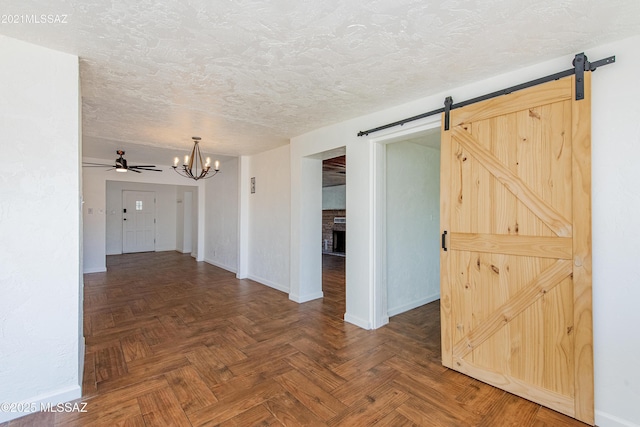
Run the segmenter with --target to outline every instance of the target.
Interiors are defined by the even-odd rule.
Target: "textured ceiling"
[[[202,151],[226,155],[251,154],[288,143],[289,138],[311,130],[525,66],[640,33],[640,0],[440,0],[215,0],[211,1],[35,0],[3,0],[2,14],[17,16],[66,15],[66,23],[44,23],[0,24],[1,34],[80,56],[85,155],[111,157],[114,146],[132,151],[137,145],[182,150],[189,148],[191,135],[202,136]]]

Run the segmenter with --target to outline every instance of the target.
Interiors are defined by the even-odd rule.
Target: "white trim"
[[[24,412],[4,412],[0,411],[0,423],[2,423],[31,414],[34,412],[39,412],[42,405],[50,404],[54,406],[60,403],[64,403],[78,399],[82,397],[82,391],[80,385],[73,385],[57,390],[56,392],[44,395],[36,396],[30,399],[26,399],[18,403],[18,407],[21,405],[34,408],[36,409],[34,411]]]
[[[83,274],[102,273],[107,271],[106,266],[102,267],[100,267],[88,268],[84,269]]]
[[[600,427],[640,427],[640,424],[636,424],[628,420],[626,420],[606,412],[595,410],[595,418],[596,424]]]
[[[438,114],[413,122],[413,125],[406,124],[401,127],[396,127],[385,130],[378,133],[378,136],[369,138],[369,141],[373,143],[379,143],[384,144],[401,141],[411,136],[416,133],[430,130],[440,128],[441,124],[441,116]]]
[[[233,273],[237,273],[237,271],[236,267],[229,266],[207,258],[206,257],[203,261],[214,266],[225,270]]]
[[[176,251],[176,248],[166,247],[162,246],[164,247],[156,247],[155,252],[161,252],[172,251]]]
[[[350,323],[359,327],[367,330],[371,330],[373,328],[372,327],[371,323],[363,319],[351,315],[347,313],[345,313],[344,317],[344,321]],[[388,322],[388,317],[387,320]]]
[[[313,300],[323,298],[324,296],[323,292],[319,292],[319,293],[310,294],[302,296],[290,293],[289,295],[289,299],[295,302],[300,303],[304,303]]]
[[[289,293],[289,287],[274,282],[267,279],[266,279],[249,274],[247,278],[258,283],[262,284],[277,290],[285,293]]]
[[[440,294],[437,293],[405,305],[399,307],[393,308],[388,309],[388,316],[391,317],[405,312],[437,300],[440,298]]]

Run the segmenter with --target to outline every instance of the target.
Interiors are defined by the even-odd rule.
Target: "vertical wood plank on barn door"
[[[573,272],[574,290],[575,365],[574,363],[575,377],[576,417],[593,425],[594,390],[593,369],[592,285],[592,259],[591,248],[592,242],[591,219],[591,93],[591,73],[585,73],[584,103],[572,103],[572,138],[574,142],[572,154],[572,176],[574,223],[573,253],[574,257],[574,268]]]
[[[569,77],[451,111],[451,130],[442,129],[441,188],[441,232],[448,231],[448,251],[441,251],[441,297],[442,353],[444,365],[593,425],[593,371],[591,309],[590,118],[590,98],[574,101],[574,77]],[[586,73],[585,88],[589,93],[590,73]]]

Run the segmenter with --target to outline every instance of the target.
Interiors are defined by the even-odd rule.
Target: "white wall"
[[[240,156],[238,159],[238,230],[237,239],[238,243],[237,260],[237,268],[236,277],[239,279],[244,279],[248,277],[249,254],[249,213],[250,181],[250,156]]]
[[[205,261],[211,264],[233,272],[237,272],[238,264],[238,216],[239,210],[238,197],[238,169],[239,159],[235,158],[221,163],[221,171],[213,178],[206,180],[205,191],[206,198],[205,211],[206,226],[205,237]]]
[[[112,221],[116,221],[119,213],[111,214],[111,210],[107,209],[107,182],[114,183],[128,182],[132,185],[143,185],[133,189],[152,188],[173,188],[172,199],[163,196],[162,211],[172,211],[165,214],[172,219],[163,219],[170,231],[157,236],[156,246],[157,250],[176,250],[175,234],[176,222],[177,196],[176,187],[192,184],[194,195],[194,202],[197,206],[198,231],[194,236],[194,247],[199,249],[204,242],[197,241],[197,234],[204,229],[204,194],[200,195],[204,188],[204,182],[189,180],[173,172],[171,166],[159,165],[163,172],[123,173],[95,168],[84,167],[82,171],[82,188],[84,204],[83,209],[83,235],[84,272],[89,273],[106,271],[107,237],[107,217]],[[104,159],[84,158],[85,162],[104,163],[112,163],[113,159],[108,160]],[[117,253],[117,240],[113,244],[110,237],[110,250]],[[114,230],[113,238],[118,239]],[[204,254],[203,246],[200,253]],[[161,227],[157,226],[156,233]],[[150,184],[152,187],[143,187]]]
[[[322,210],[337,210],[346,209],[346,185],[336,185],[338,186],[324,187],[322,189]]]
[[[256,192],[248,196],[249,221],[248,240],[249,253],[248,264],[248,278],[285,292],[289,292],[290,197],[289,185],[289,146],[284,146],[259,154],[249,157],[248,176],[255,177]]]
[[[178,187],[176,190],[176,202],[175,217],[176,221],[175,238],[176,250],[180,252],[185,253],[185,210],[185,192],[183,188]],[[107,254],[109,254],[109,245],[107,248]],[[188,251],[188,253],[191,253],[191,247]]]
[[[0,171],[0,382],[0,402],[50,402],[54,404],[81,397],[80,356],[82,349],[80,293],[82,278],[79,273],[80,257],[80,204],[79,169],[80,160],[79,119],[79,70],[77,57],[0,36],[0,128],[2,132],[0,150],[7,162]],[[0,412],[0,423],[22,415],[18,413]]]
[[[176,250],[183,253],[195,254],[194,250],[197,236],[195,236],[197,232],[197,188],[188,186],[179,186],[177,189],[176,222]]]
[[[640,297],[640,272],[636,267],[640,254],[640,221],[636,218],[640,208],[640,193],[636,188],[640,180],[640,170],[637,166],[637,159],[640,155],[640,128],[637,121],[640,116],[640,86],[632,83],[640,67],[640,58],[637,54],[640,36],[599,47],[585,46],[586,53],[591,61],[616,54],[617,63],[597,70],[593,77],[592,163],[593,175],[593,298],[596,398],[596,423],[601,426],[640,425],[640,339],[635,328],[640,322],[640,311],[637,307]],[[573,52],[567,56],[435,95],[393,108],[316,130],[291,139],[291,273],[291,287],[301,286],[304,269],[316,268],[316,250],[306,244],[305,217],[314,201],[309,199],[303,167],[311,156],[346,145],[347,155],[350,160],[347,178],[347,209],[349,216],[346,275],[347,289],[347,321],[369,328],[379,326],[380,313],[373,311],[380,292],[374,279],[375,242],[374,237],[375,193],[373,183],[375,150],[372,141],[398,134],[405,134],[439,120],[436,116],[362,138],[356,136],[359,131],[441,107],[446,96],[451,95],[455,101],[461,101],[572,67]]]
[[[106,255],[122,254],[123,232],[123,210],[122,197],[123,191],[143,191],[155,193],[156,203],[155,251],[177,250],[176,241],[177,219],[177,187],[173,185],[152,184],[114,181],[107,181],[106,186]]]
[[[640,192],[636,189],[640,179],[640,169],[636,160],[640,157],[640,102],[640,86],[632,83],[640,68],[640,59],[637,55],[640,36],[621,42],[589,50],[593,59],[615,54],[617,63],[598,70],[593,77],[592,127],[593,257],[593,292],[596,400],[596,423],[602,427],[618,425],[613,421],[615,416],[629,423],[640,425],[640,338],[637,330],[640,320],[640,311],[637,306],[640,301],[640,272],[636,267],[640,254],[640,222],[637,217],[640,210]]]
[[[439,239],[440,181],[440,150],[405,141],[386,145],[386,236],[387,258],[386,262],[388,315],[393,316],[439,299],[440,291],[439,259],[440,253]],[[435,136],[439,141],[439,132]]]

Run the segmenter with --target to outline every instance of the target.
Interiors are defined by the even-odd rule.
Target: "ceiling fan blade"
[[[83,167],[114,167],[113,165],[109,164],[90,163],[83,163]]]
[[[133,166],[129,166],[129,168],[154,168],[157,166],[153,165],[131,165]]]
[[[141,173],[140,171],[133,169],[129,167],[127,170],[129,170],[133,172],[140,173]]]
[[[160,169],[150,169],[150,168],[135,166],[137,167],[129,167],[129,169],[139,169],[141,171],[157,171],[162,172],[162,170]]]

